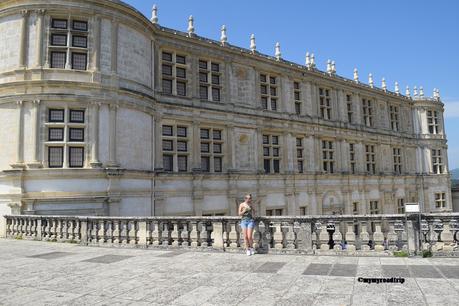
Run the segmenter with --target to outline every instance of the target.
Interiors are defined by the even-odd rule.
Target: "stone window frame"
[[[49,66],[53,69],[66,69],[82,71],[87,71],[89,67],[89,36],[91,25],[89,18],[80,16],[72,16],[52,15],[50,18],[50,22],[48,28],[48,48]],[[54,54],[65,53],[65,59],[63,67],[55,67],[53,64],[53,60]],[[57,35],[66,36],[65,45],[57,45],[53,44],[53,37]],[[74,45],[74,37],[82,38],[86,39],[85,47]],[[86,29],[84,30],[74,28],[74,22],[80,22],[86,24]],[[66,27],[54,27],[56,21],[66,21]],[[78,58],[80,60],[84,58],[84,64],[80,66],[75,65]]]
[[[172,169],[164,169],[165,172],[189,172],[190,166],[190,158],[191,152],[190,143],[191,145],[190,136],[191,126],[187,124],[183,123],[173,123],[165,121],[166,122],[162,122],[161,129],[161,149],[164,166],[166,156],[172,157]],[[186,162],[186,169],[179,169],[179,159],[183,159],[181,158],[185,158]],[[172,134],[167,136],[164,132],[164,127],[172,127]],[[164,143],[171,141],[172,143],[172,150],[164,149]],[[182,136],[177,132],[182,128],[186,128],[186,136]],[[179,150],[179,144],[183,144],[181,143],[185,142],[186,150]]]
[[[390,126],[391,130],[396,132],[400,131],[400,108],[398,105],[390,104],[389,105],[389,114]]]
[[[432,170],[432,173],[435,174],[443,174],[444,170],[445,166],[444,168],[443,155],[442,157],[443,150],[441,149],[431,149]]]
[[[295,139],[296,144],[295,148],[296,148],[295,154],[297,163],[297,172],[300,173],[304,173],[304,162],[305,158],[304,153],[304,140],[305,140],[303,136],[297,136]]]
[[[282,216],[284,212],[284,208],[270,208],[265,210],[265,215],[268,216]]]
[[[402,167],[402,151],[401,147],[394,147],[392,148],[393,158],[393,170],[395,174],[400,175],[401,175],[403,170]]]
[[[398,198],[397,201],[397,213],[400,214],[404,214],[405,212],[405,202],[403,198]]]
[[[333,140],[326,139],[322,139],[321,142],[321,151],[322,171],[325,173],[332,174],[336,172],[336,161],[335,156],[336,156],[335,152],[336,148],[335,143]]]
[[[380,201],[374,200],[370,200],[369,203],[369,211],[370,215],[378,214],[380,213],[379,202]]]
[[[211,173],[221,173],[225,170],[223,168],[224,160],[224,156],[225,149],[224,147],[225,143],[224,134],[224,129],[218,127],[200,126],[200,145],[201,167],[201,171]],[[207,158],[209,163],[209,169],[207,170],[202,168],[203,158]],[[208,152],[202,152],[202,144],[207,144],[209,149]],[[220,160],[220,169],[221,170],[217,171],[215,165],[216,160]],[[220,145],[220,152],[214,152],[215,145]],[[208,138],[203,137],[203,131],[208,130]],[[215,138],[215,132],[220,132],[220,138]]]
[[[318,90],[318,94],[319,118],[327,120],[331,120],[333,119],[332,108],[332,89],[329,87],[323,86],[319,86]]]
[[[372,175],[376,175],[377,170],[376,153],[375,144],[365,144],[365,159],[366,173]]]
[[[427,125],[429,134],[439,134],[440,132],[440,126],[439,113],[437,110],[429,109],[426,113],[427,121]]]
[[[351,143],[353,142],[349,143],[349,156],[350,168],[350,172],[351,174],[355,174],[356,172],[356,143]]]
[[[353,203],[352,201],[352,214],[354,215],[358,215],[360,210],[359,208],[360,208],[359,202],[354,201]]]
[[[259,72],[259,88],[261,109],[265,110],[274,111],[278,111],[280,104],[280,97],[279,93],[280,89],[280,76],[276,74],[264,72]],[[266,92],[263,92],[263,88],[266,88]],[[274,89],[276,95],[272,94]],[[266,99],[266,101],[263,100]]]
[[[374,100],[370,98],[363,97],[361,100],[362,106],[362,122],[364,126],[370,127],[374,127],[374,115],[375,117],[374,111],[375,109]]]
[[[189,93],[188,86],[190,82],[190,59],[190,55],[183,52],[178,52],[174,50],[168,49],[161,49],[160,54],[160,58],[159,60],[161,64],[159,67],[161,93],[164,95],[170,95],[180,97],[189,97]],[[164,86],[165,80],[171,81],[171,92],[169,93],[164,91]],[[185,92],[184,95],[180,94],[179,93],[177,84],[183,84]],[[164,68],[166,66],[171,68],[171,75],[165,73]],[[177,76],[177,71],[182,71],[183,69],[185,73],[185,77]],[[165,54],[171,54],[171,61],[165,60]],[[183,57],[185,59],[184,63],[176,59]]]
[[[299,207],[299,215],[305,216],[306,214],[307,216],[308,209],[308,205],[303,205]]]
[[[346,106],[347,122],[349,123],[353,123],[354,115],[353,103],[352,98],[353,100],[353,95],[350,93],[346,93],[345,96],[346,102]]]
[[[279,134],[269,133],[262,133],[262,144],[263,150],[261,153],[263,157],[263,167],[265,174],[279,174],[281,171],[281,137]],[[269,170],[266,166],[267,161],[269,164]],[[266,156],[266,149],[268,153]]]
[[[44,124],[46,131],[46,138],[43,144],[45,148],[43,152],[45,152],[45,162],[46,168],[84,168],[88,167],[88,160],[87,156],[88,150],[87,137],[88,127],[87,129],[88,115],[87,108],[79,106],[68,105],[64,107],[60,105],[48,105],[46,109],[46,119]],[[61,147],[62,157],[62,163],[58,166],[51,166],[50,154],[52,149],[56,149]],[[70,113],[73,111],[83,111],[83,121],[76,122],[70,120]],[[81,160],[81,164],[72,164],[72,152],[74,148],[83,150],[77,159]],[[63,111],[63,120],[50,120],[51,111]],[[81,140],[77,139],[71,139],[70,135],[72,130],[82,130],[82,136]],[[52,130],[62,130],[62,138],[58,139],[51,139]]]
[[[293,88],[294,104],[294,108],[295,114],[300,115],[302,114],[303,106],[302,98],[301,83],[301,82],[296,80],[294,81],[293,82]]]
[[[216,102],[221,102],[222,100],[223,83],[222,62],[216,60],[201,58],[199,58],[198,63],[198,69],[199,91],[199,96],[201,100]],[[201,88],[206,88],[206,97],[202,97]],[[201,79],[201,75],[206,75],[206,79],[205,81]],[[214,77],[218,78],[218,83],[214,83]],[[218,100],[214,95],[214,91],[218,93]],[[206,67],[202,66],[202,62],[206,64]],[[216,65],[218,68],[217,70],[213,70]]]
[[[444,209],[447,207],[446,198],[446,193],[444,192],[437,192],[435,193],[434,194],[435,208],[438,209]]]

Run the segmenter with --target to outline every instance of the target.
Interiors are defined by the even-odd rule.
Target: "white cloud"
[[[444,115],[446,118],[459,118],[459,100],[453,100],[449,101],[444,101],[445,106],[445,110]]]

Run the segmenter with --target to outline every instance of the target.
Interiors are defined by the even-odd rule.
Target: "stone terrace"
[[[459,297],[459,258],[415,258],[287,255],[257,254],[250,257],[242,254],[219,252],[196,252],[177,250],[86,247],[75,244],[0,239],[0,305],[32,304],[37,305],[113,305],[156,305],[334,305],[455,305]],[[358,281],[359,277],[399,277],[405,277],[405,284],[365,284]]]

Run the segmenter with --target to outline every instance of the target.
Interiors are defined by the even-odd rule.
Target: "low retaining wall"
[[[261,253],[302,254],[377,256],[393,255],[397,251],[404,251],[412,255],[428,249],[435,255],[455,256],[459,254],[458,236],[459,226],[459,213],[445,213],[443,214],[425,214],[406,217],[405,215],[369,215],[266,217],[258,217],[254,231],[254,247]],[[6,215],[6,238],[78,243],[82,245],[121,247],[160,248],[175,248],[199,250],[214,250],[240,252],[245,248],[238,217],[103,217]]]

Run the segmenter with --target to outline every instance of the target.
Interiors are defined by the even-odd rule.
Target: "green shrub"
[[[432,253],[430,250],[423,250],[422,253],[422,257],[424,258],[428,257],[432,257],[433,254]]]
[[[407,251],[403,250],[399,251],[396,251],[393,253],[395,257],[408,257],[409,255],[409,253]]]

